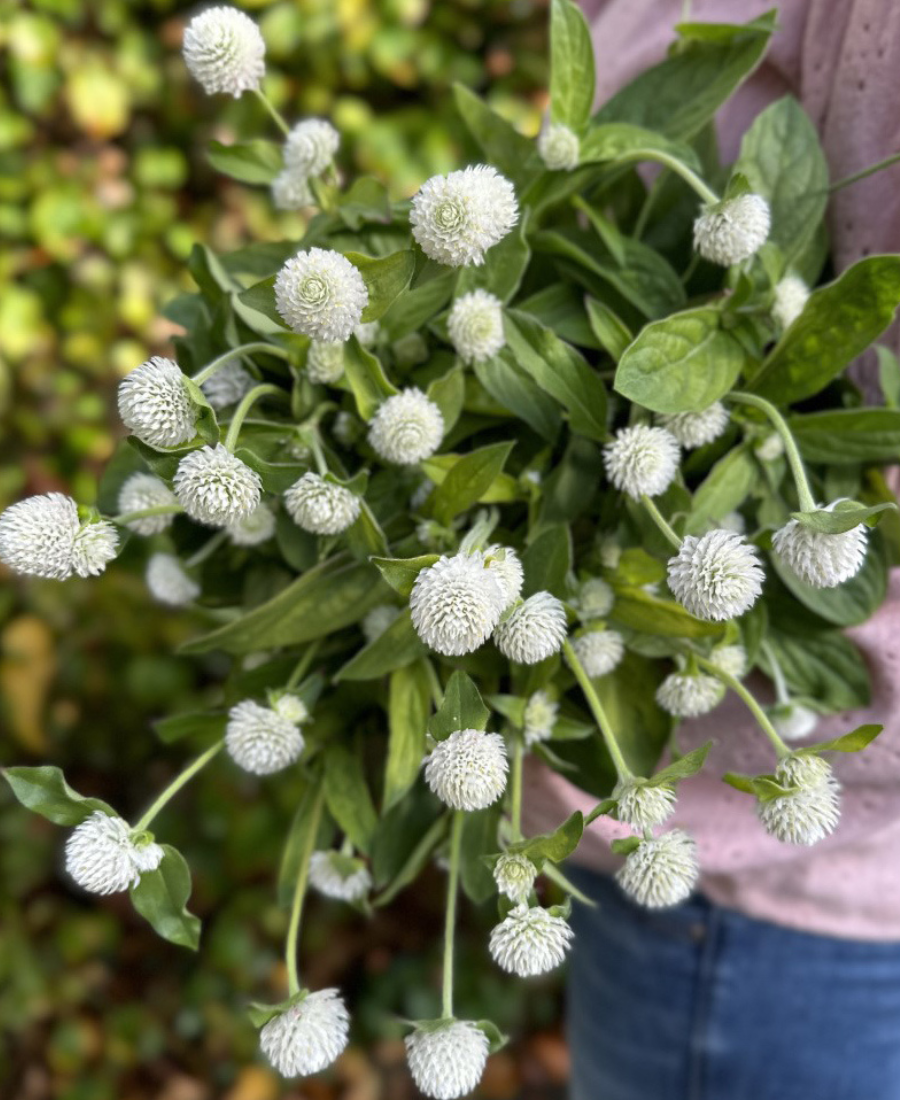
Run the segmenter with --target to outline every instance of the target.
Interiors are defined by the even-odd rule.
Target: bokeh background
[[[275,212],[266,193],[217,176],[204,158],[207,141],[276,134],[255,99],[206,98],[189,80],[179,54],[183,25],[197,5],[159,0],[5,0],[0,18],[0,508],[25,495],[60,489],[90,504],[121,432],[114,413],[117,380],[152,354],[166,354],[174,327],[161,316],[163,303],[191,284],[184,263],[195,240],[225,251],[253,241],[300,236],[302,220]],[[270,1100],[282,1097],[361,1100],[411,1097],[396,1016],[436,1016],[444,877],[436,869],[371,924],[333,902],[313,901],[304,933],[305,972],[313,986],[341,984],[356,1007],[356,1043],[332,1075],[289,1088],[256,1057],[256,1035],[243,1010],[248,999],[278,1000],[284,979],[280,959],[286,916],[273,901],[279,842],[292,815],[293,793],[282,784],[242,784],[234,769],[211,767],[165,815],[166,838],[188,854],[196,877],[192,906],[206,921],[198,957],[156,939],[125,901],[86,899],[61,874],[62,831],[18,807],[0,790],[0,1097],[7,1100]],[[482,93],[526,132],[536,133],[546,100],[546,6],[544,0],[262,0],[240,4],[259,21],[268,44],[268,93],[287,117],[329,116],[344,134],[341,165],[381,177],[398,197],[410,194],[426,176],[458,167],[462,140],[449,92],[454,80]],[[93,582],[21,582],[0,571],[0,763],[60,764],[74,788],[109,799],[130,816],[181,766],[191,747],[161,745],[152,720],[214,700],[219,667],[173,654],[195,625],[152,604],[143,588],[138,553]],[[566,1067],[558,980],[524,987],[483,964],[490,915],[465,908],[459,995],[516,1037],[512,1046],[491,1060],[482,1090],[485,1098],[562,1096]]]

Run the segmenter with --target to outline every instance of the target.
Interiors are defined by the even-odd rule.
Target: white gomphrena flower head
[[[338,851],[331,850],[314,852],[310,860],[309,876],[311,885],[326,897],[349,902],[358,901],[366,897],[372,886],[371,874],[363,861]]]
[[[765,577],[756,548],[741,535],[720,529],[716,529],[698,538],[690,535],[684,537],[680,550],[668,563],[668,584],[676,599],[695,617],[710,621],[721,621],[740,616],[752,607],[760,595]]]
[[[459,297],[454,303],[447,321],[448,334],[458,356],[466,363],[483,362],[497,354],[505,344],[502,301],[481,288]]]
[[[174,494],[162,480],[156,476],[145,472],[136,472],[129,476],[123,483],[119,491],[117,503],[119,513],[126,513],[164,506],[177,507],[178,501]],[[138,535],[151,536],[165,531],[173,523],[174,513],[150,516],[130,521],[126,526]]]
[[[505,237],[518,220],[518,205],[512,184],[491,166],[479,165],[428,179],[413,198],[410,219],[414,238],[428,258],[449,266],[478,265],[483,264],[485,252]]]
[[[363,322],[357,325],[354,330],[354,335],[361,345],[366,348],[374,346],[377,342],[381,332],[381,324],[377,321]]]
[[[399,615],[400,609],[392,605],[382,604],[371,609],[364,617],[361,623],[361,629],[367,643],[374,641],[382,635],[389,628]]]
[[[767,435],[761,440],[754,445],[754,452],[761,461],[771,462],[783,457],[785,450],[784,442],[779,433],[773,432]]]
[[[213,447],[206,445],[186,455],[179,463],[173,482],[176,496],[189,517],[202,524],[213,526],[225,526],[251,514],[259,505],[262,485],[259,475],[219,443]]]
[[[615,669],[622,660],[625,650],[623,636],[616,631],[606,629],[587,632],[574,639],[571,644],[576,656],[589,677],[593,679],[607,674]]]
[[[785,742],[793,742],[802,740],[811,735],[817,728],[820,718],[817,712],[799,703],[794,702],[786,704],[776,705],[769,710],[768,715],[776,731]]]
[[[333,1063],[346,1047],[349,1036],[349,1015],[338,989],[331,988],[306,994],[301,1001],[268,1021],[260,1031],[260,1043],[263,1053],[278,1073],[287,1078],[306,1076],[322,1071]]]
[[[193,439],[196,433],[195,425],[196,411],[185,384],[185,376],[173,360],[162,357],[153,357],[128,374],[120,383],[118,389],[118,410],[124,424],[139,440],[152,447],[173,447]]]
[[[719,522],[719,528],[739,534],[744,534],[746,530],[746,521],[743,515],[739,512],[735,510],[730,512],[723,516]]]
[[[297,725],[309,719],[310,713],[306,703],[298,696],[289,692],[270,700],[270,704],[275,713],[285,720]]]
[[[438,743],[426,760],[425,779],[431,790],[447,805],[457,810],[470,811],[483,809],[494,803],[502,794],[506,786],[508,766],[504,740],[500,735],[473,729],[457,730]]]
[[[519,598],[524,582],[524,570],[519,557],[514,549],[497,545],[491,545],[484,551],[484,557],[488,568],[496,577],[502,589],[505,601],[504,610]]]
[[[226,749],[234,761],[244,770],[257,775],[268,775],[280,771],[296,761],[302,752],[305,741],[297,723],[279,714],[276,709],[259,704],[251,700],[245,700],[232,707],[229,712],[225,741]]]
[[[313,340],[309,348],[306,361],[306,373],[311,382],[321,384],[332,384],[338,381],[344,373],[344,341],[321,341]]]
[[[573,603],[581,621],[588,621],[605,618],[609,613],[614,605],[615,595],[611,586],[601,578],[589,578],[580,584]]]
[[[201,385],[201,390],[212,408],[218,411],[237,404],[254,385],[254,378],[238,362],[232,361],[224,364]]]
[[[74,544],[81,528],[76,502],[62,493],[54,492],[28,498],[9,507],[0,514],[0,561],[18,573],[59,580],[67,579],[74,572],[73,555]]]
[[[291,211],[303,209],[314,204],[314,199],[307,176],[301,172],[286,167],[272,180],[271,187],[272,202],[278,210]]]
[[[615,570],[618,566],[620,562],[622,553],[622,548],[615,538],[611,537],[605,537],[600,540],[599,547],[599,554],[601,563],[604,568]]]
[[[685,449],[693,449],[712,442],[721,436],[728,426],[729,420],[728,411],[722,403],[717,401],[700,412],[686,412],[659,416],[660,425],[670,432]]]
[[[316,340],[332,342],[347,340],[361,319],[369,298],[367,287],[358,269],[339,252],[314,247],[299,253],[286,262],[277,275],[275,283],[275,298],[278,312],[292,330]]]
[[[179,559],[171,553],[153,553],[148,560],[145,573],[145,582],[152,597],[160,603],[173,607],[183,607],[198,598],[202,589],[185,571]]]
[[[567,634],[567,622],[565,609],[561,601],[548,592],[542,591],[531,596],[512,610],[496,627],[493,634],[494,641],[501,653],[514,663],[535,664],[560,651]]]
[[[343,446],[351,446],[360,435],[362,426],[360,421],[351,413],[342,410],[337,415],[333,423],[332,430],[333,437]]]
[[[98,810],[79,824],[68,838],[65,848],[65,860],[66,870],[78,885],[91,892],[105,895],[125,891],[139,882],[142,873],[156,870],[163,858],[164,850],[153,842],[149,834],[136,834],[123,819]]]
[[[537,877],[537,868],[525,855],[514,853],[501,855],[495,864],[493,876],[499,892],[515,903],[522,903],[526,901]]]
[[[683,830],[675,829],[658,837],[642,840],[640,846],[630,853],[615,877],[624,892],[639,904],[649,908],[664,908],[676,905],[690,896],[699,876],[699,865],[695,840]]]
[[[765,199],[756,194],[746,194],[704,207],[694,223],[694,247],[705,260],[727,267],[739,263],[753,256],[768,239],[771,220],[770,208]]]
[[[628,825],[637,832],[655,828],[663,824],[674,811],[676,803],[676,792],[664,785],[652,786],[637,779],[632,779],[618,784],[613,796],[618,799],[617,814],[618,820]]]
[[[261,501],[251,513],[227,525],[225,529],[229,539],[234,546],[249,547],[259,545],[266,541],[273,536],[276,526],[275,516],[268,504]]]
[[[775,288],[772,308],[771,312],[773,317],[782,330],[787,329],[802,312],[810,295],[810,290],[802,279],[794,275],[787,275],[779,281]]]
[[[377,454],[385,461],[396,465],[413,465],[430,457],[438,450],[444,434],[444,421],[439,407],[417,388],[409,388],[387,398],[380,404],[369,425],[368,441]]]
[[[552,171],[561,170],[572,170],[579,165],[580,144],[578,135],[566,125],[547,121],[543,125],[537,140],[538,152],[546,168]]]
[[[74,540],[72,564],[75,573],[81,577],[96,576],[103,572],[110,561],[114,559],[118,551],[119,541],[118,533],[114,525],[104,520],[94,521],[82,525]]]
[[[792,793],[757,803],[757,812],[767,831],[782,842],[806,846],[813,845],[833,832],[840,818],[840,786],[829,764],[818,756],[786,756],[775,768],[775,780],[783,786],[799,788]]]
[[[320,175],[331,163],[340,145],[340,134],[329,121],[316,118],[311,118],[301,121],[292,128],[285,141],[283,151],[285,167],[307,177]]]
[[[554,969],[563,963],[573,935],[572,931],[566,920],[539,906],[532,906],[522,903],[513,908],[505,919],[492,930],[489,947],[493,960],[505,971],[524,977],[536,976]]]
[[[559,706],[545,690],[537,690],[527,700],[523,716],[523,734],[526,747],[551,739],[554,727],[558,718]]]
[[[308,532],[319,535],[333,535],[341,533],[351,526],[359,516],[361,507],[359,498],[345,487],[331,483],[312,471],[306,473],[283,494],[286,509],[296,524]]]
[[[604,464],[608,478],[617,489],[624,492],[633,499],[638,500],[644,495],[652,497],[664,493],[675,479],[679,467],[680,449],[677,439],[667,429],[640,424],[618,430],[613,442],[604,447]]]
[[[802,581],[816,588],[833,588],[843,583],[859,573],[865,559],[867,544],[865,526],[861,524],[845,532],[830,534],[813,530],[792,518],[786,525],[774,533],[772,543],[774,552]],[[835,507],[832,503],[825,510],[830,511]]]
[[[748,662],[747,653],[743,646],[738,644],[721,644],[713,647],[709,655],[709,660],[722,671],[740,680],[744,677],[748,669]]]
[[[714,677],[701,673],[691,674],[684,672],[675,672],[666,676],[657,689],[656,700],[659,706],[668,713],[678,717],[695,717],[708,713],[722,701],[725,691],[719,680]]]
[[[257,25],[244,13],[233,7],[212,7],[193,18],[186,28],[183,41],[183,56],[188,69],[207,94],[224,93],[239,98],[244,91],[258,91],[265,72],[265,43]]]
[[[443,556],[435,563],[418,574],[410,596],[410,607],[413,625],[420,638],[435,651],[447,656],[459,656],[473,651],[483,644],[494,630],[505,607],[505,590],[494,571],[487,567],[483,553],[459,553],[451,557]]]
[[[416,1085],[423,1094],[433,1100],[456,1100],[472,1092],[481,1080],[489,1052],[489,1042],[485,1032],[471,1021],[450,1020],[431,1022],[418,1026],[405,1040],[409,1068]]]

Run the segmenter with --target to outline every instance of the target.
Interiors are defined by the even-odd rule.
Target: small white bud
[[[515,663],[534,664],[546,659],[560,650],[567,635],[567,622],[565,609],[561,601],[547,592],[537,592],[514,609],[495,627],[493,640],[502,654]]]
[[[283,153],[285,168],[307,177],[320,175],[331,163],[340,145],[340,134],[331,123],[321,119],[311,118],[300,122],[293,127],[285,140]]]
[[[198,598],[201,592],[200,586],[186,573],[177,557],[167,553],[154,553],[148,560],[145,575],[145,581],[152,597],[161,603],[174,607],[183,607]]]
[[[169,358],[154,357],[135,369],[122,380],[118,389],[118,410],[124,424],[140,440],[153,448],[172,447],[192,440],[196,433],[195,425],[196,411],[185,384],[186,380],[178,365]]]
[[[604,619],[612,609],[615,599],[615,595],[611,586],[601,578],[595,577],[586,580],[580,584],[576,596],[572,602],[581,620],[586,622],[598,619]]]
[[[276,528],[276,519],[269,505],[261,501],[251,513],[234,521],[225,527],[229,539],[234,546],[249,547],[259,545],[271,538]]]
[[[735,510],[728,513],[722,517],[719,523],[719,528],[739,534],[744,534],[746,531],[746,522],[743,515],[739,512]]]
[[[711,443],[723,434],[729,423],[728,411],[722,403],[717,401],[700,412],[686,412],[659,416],[660,425],[670,432],[685,449],[693,449]]]
[[[768,239],[771,219],[769,204],[760,195],[745,194],[703,208],[694,223],[694,246],[701,256],[713,263],[728,267],[752,257]]]
[[[201,385],[201,390],[212,408],[218,412],[238,403],[255,384],[254,377],[235,360],[224,364]]]
[[[580,144],[578,135],[566,125],[547,121],[543,125],[537,140],[538,152],[546,168],[552,171],[561,170],[573,170],[579,165]]]
[[[212,7],[192,18],[185,31],[183,42],[183,56],[188,69],[207,94],[224,93],[239,99],[243,91],[258,91],[265,72],[265,43],[257,25],[243,12],[231,7]]]
[[[828,762],[817,756],[786,756],[775,768],[775,779],[781,786],[800,788],[793,793],[757,803],[757,812],[767,831],[782,842],[806,846],[813,845],[833,832],[840,818],[840,786]]]
[[[297,723],[279,714],[275,709],[261,705],[251,700],[245,700],[232,707],[229,712],[225,741],[226,749],[236,763],[245,770],[257,775],[268,775],[280,771],[297,760],[302,752],[305,742]]]
[[[360,345],[366,348],[370,348],[376,344],[379,338],[381,331],[381,324],[377,321],[363,322],[356,326],[353,333]]]
[[[781,458],[784,454],[785,449],[784,442],[779,433],[773,432],[767,435],[761,440],[754,445],[754,452],[761,461],[767,462],[771,462]]]
[[[361,629],[367,643],[371,643],[381,636],[392,624],[400,613],[397,607],[390,605],[378,605],[370,610],[361,621]]]
[[[689,535],[684,537],[680,550],[668,562],[668,584],[676,599],[695,617],[710,621],[722,621],[742,615],[754,604],[761,594],[765,574],[760,564],[757,549],[740,535],[717,528],[699,538]]]
[[[173,482],[176,496],[189,517],[200,523],[212,526],[225,526],[251,514],[260,503],[261,481],[257,473],[238,459],[220,443],[213,447],[206,445],[187,454],[179,463]]]
[[[368,437],[369,444],[383,460],[396,465],[413,465],[433,455],[440,445],[444,434],[444,423],[440,408],[417,388],[410,388],[387,398],[378,408],[370,423]]]
[[[538,690],[531,695],[527,701],[524,711],[523,722],[523,734],[526,747],[531,747],[535,744],[551,739],[554,727],[558,716],[559,706],[549,695],[546,691]]]
[[[680,447],[675,437],[665,429],[641,424],[618,430],[613,442],[604,447],[604,463],[608,478],[617,489],[624,492],[633,499],[638,500],[645,494],[651,497],[660,495],[666,491],[677,475],[680,457]]]
[[[656,692],[656,701],[661,708],[676,717],[696,717],[709,712],[721,702],[725,693],[723,685],[714,677],[701,673],[692,675],[684,672],[676,672],[668,675],[662,682]]]
[[[472,811],[487,808],[501,796],[506,786],[508,766],[505,743],[500,735],[473,729],[454,731],[446,739],[439,742],[426,760],[425,779],[430,789],[447,805],[457,810]]]
[[[620,663],[624,655],[624,640],[618,632],[611,630],[597,630],[583,634],[572,641],[572,647],[587,676],[594,679],[612,672]]]
[[[341,378],[344,372],[344,342],[340,341],[329,342],[313,340],[309,348],[306,361],[306,373],[311,382],[319,384],[334,384]]]
[[[276,209],[287,211],[301,210],[314,204],[314,198],[306,175],[291,169],[284,169],[272,180],[271,189],[272,200]]]
[[[348,529],[359,517],[361,506],[359,498],[345,487],[331,483],[316,473],[307,472],[284,493],[283,497],[286,509],[296,524],[308,532],[319,535],[336,535]]]
[[[620,782],[612,795],[618,799],[617,814],[618,820],[628,825],[638,833],[661,825],[673,814],[676,803],[676,794],[672,789],[664,785],[653,786],[635,779]]]
[[[773,551],[802,581],[816,588],[833,588],[854,577],[862,567],[866,553],[866,527],[861,524],[847,531],[835,534],[816,531],[792,518],[786,525],[774,533],[772,543]],[[831,511],[835,505],[831,504],[824,510]]]
[[[491,166],[479,165],[428,179],[413,199],[410,220],[414,237],[428,258],[448,266],[479,265],[483,263],[485,252],[505,237],[518,220],[518,207],[512,184]]]
[[[410,608],[414,627],[422,640],[435,651],[447,656],[459,656],[473,651],[484,643],[496,627],[505,605],[505,591],[494,571],[487,567],[483,555],[479,553],[469,555],[460,553],[451,557],[443,556],[434,564],[418,573],[410,598]]]
[[[793,275],[788,275],[781,279],[775,288],[774,299],[771,312],[774,319],[782,330],[788,329],[802,312],[810,295],[810,290],[802,279]]]
[[[155,870],[163,859],[164,851],[145,834],[136,834],[121,818],[97,811],[76,827],[68,839],[65,848],[66,870],[79,885],[90,892],[104,895],[126,891],[139,882],[142,873]]]
[[[417,1028],[405,1040],[409,1068],[416,1086],[426,1096],[436,1100],[456,1100],[472,1092],[481,1080],[488,1056],[489,1042],[485,1032],[471,1021],[452,1020]]]
[[[118,512],[123,514],[163,506],[178,506],[178,501],[174,494],[162,480],[153,474],[137,472],[128,477],[120,488],[117,502]],[[130,521],[127,525],[129,529],[142,536],[150,536],[161,533],[170,527],[174,518],[174,513],[146,517]]]
[[[522,977],[529,977],[545,973],[561,965],[570,946],[573,933],[566,920],[539,906],[530,907],[524,903],[515,907],[500,924],[492,930],[489,943],[490,952],[495,962],[504,970]]]
[[[293,331],[317,340],[333,342],[347,340],[360,320],[369,300],[368,289],[358,269],[339,252],[314,247],[299,253],[284,264],[275,279],[275,299],[278,312]]]
[[[734,644],[730,645],[722,644],[713,647],[709,655],[709,659],[717,668],[739,680],[744,677],[748,669],[748,661],[746,651],[742,645]]]
[[[483,289],[477,289],[458,298],[454,303],[447,321],[448,334],[457,354],[465,363],[482,362],[496,355],[505,345],[502,304],[498,298]]]
[[[499,857],[494,868],[493,876],[499,892],[515,903],[522,903],[528,898],[537,876],[537,868],[526,856],[519,854],[504,854]]]
[[[818,726],[820,718],[817,712],[806,706],[796,703],[790,703],[774,706],[768,711],[768,715],[776,731],[783,740],[790,742],[802,740],[811,735]]]
[[[372,885],[372,877],[365,864],[362,860],[332,850],[314,852],[310,858],[309,878],[311,885],[323,895],[330,898],[350,902],[355,902],[367,897]]]
[[[279,1074],[287,1078],[305,1076],[320,1072],[332,1064],[345,1048],[349,1037],[349,1015],[337,988],[330,988],[308,994],[299,1002],[268,1021],[262,1028],[260,1034],[260,1046],[266,1057]]]
[[[649,908],[667,908],[686,900],[692,892],[700,875],[695,841],[684,831],[675,829],[658,837],[642,840],[640,845],[626,857],[625,862],[616,875],[616,879],[626,894],[639,904]]]
[[[309,708],[299,696],[289,692],[270,700],[270,706],[279,717],[293,724],[298,725],[308,720],[310,716]]]

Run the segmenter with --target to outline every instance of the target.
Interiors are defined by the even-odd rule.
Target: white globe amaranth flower
[[[166,506],[177,507],[178,501],[174,494],[160,478],[150,473],[136,472],[129,476],[122,484],[117,499],[117,507],[120,514]],[[126,526],[137,534],[143,536],[150,536],[161,533],[170,527],[174,519],[174,513],[133,519]]]
[[[693,891],[699,876],[699,866],[695,840],[683,830],[675,829],[658,837],[642,840],[640,845],[627,856],[623,865],[616,874],[616,878],[623,891],[637,903],[648,908],[664,908],[673,906],[687,899]]]
[[[828,762],[814,755],[786,756],[775,768],[775,780],[783,786],[800,788],[793,793],[757,803],[758,816],[768,832],[782,842],[805,846],[813,845],[831,834],[837,825],[840,817],[840,786]]]
[[[316,118],[312,118],[301,121],[292,128],[285,140],[283,150],[284,163],[286,168],[307,177],[320,175],[331,163],[340,145],[340,134],[332,124],[325,120]]]
[[[413,465],[430,457],[436,452],[443,438],[445,427],[443,417],[438,406],[417,388],[409,388],[387,398],[379,405],[369,425],[368,440],[372,447],[383,460],[396,465]]]
[[[239,362],[231,361],[222,365],[205,381],[201,384],[201,390],[212,408],[218,412],[238,403],[255,384],[254,378]]]
[[[0,561],[18,573],[52,579],[65,580],[74,572],[73,548],[80,529],[80,522],[76,502],[62,493],[54,492],[28,498],[9,507],[0,514]]]
[[[638,500],[644,495],[652,497],[664,493],[675,479],[679,467],[680,447],[676,438],[667,429],[640,424],[618,430],[613,442],[605,446],[603,458],[607,475],[614,487],[624,492],[633,499]]]
[[[528,898],[538,874],[536,867],[526,856],[514,853],[500,855],[494,868],[493,876],[499,892],[515,903],[522,903]]]
[[[786,525],[774,533],[772,540],[773,550],[784,563],[790,569],[804,582],[816,588],[830,588],[838,586],[856,575],[863,565],[867,549],[866,528],[861,524],[845,532],[830,534],[816,531],[792,518]],[[830,511],[835,507],[834,502],[824,510]]]
[[[563,170],[572,170],[579,165],[580,143],[578,135],[569,127],[560,123],[554,123],[547,120],[543,126],[537,139],[538,152],[546,168],[552,171]]]
[[[162,357],[153,357],[128,374],[120,383],[118,389],[118,410],[123,423],[139,440],[154,448],[173,447],[191,440],[195,435],[196,410],[187,389],[185,376],[173,360]]]
[[[522,977],[536,976],[554,969],[563,963],[573,936],[572,930],[566,920],[539,906],[529,906],[523,903],[512,909],[505,919],[492,930],[489,943],[489,950],[494,961],[504,970]]]
[[[690,535],[684,537],[680,550],[669,560],[667,575],[669,587],[678,601],[695,617],[709,621],[722,621],[742,615],[754,604],[761,594],[765,576],[756,548],[740,535],[719,528],[698,538]]]
[[[691,674],[683,672],[675,672],[666,676],[659,686],[656,693],[656,701],[662,709],[676,717],[695,717],[708,713],[723,700],[725,692],[724,687],[717,678],[701,673]]]
[[[811,735],[816,729],[820,720],[819,714],[810,708],[798,703],[790,703],[773,706],[768,712],[768,716],[779,736],[787,742],[799,741]]]
[[[731,531],[738,534],[744,534],[746,531],[746,521],[743,515],[738,511],[735,510],[728,513],[721,518],[719,522],[719,527],[724,530]]]
[[[104,520],[83,523],[74,538],[72,549],[72,567],[74,572],[81,577],[96,576],[103,572],[110,561],[115,558],[119,545],[119,535],[114,525]]]
[[[305,1076],[319,1072],[331,1065],[347,1046],[349,1035],[349,1015],[338,989],[330,988],[306,994],[302,1000],[271,1019],[260,1030],[260,1045],[263,1053],[278,1073],[287,1078]]]
[[[306,362],[306,373],[311,382],[319,384],[333,384],[341,378],[344,372],[344,341],[321,341],[313,340],[308,350]]]
[[[615,601],[615,593],[611,586],[604,580],[598,577],[593,577],[586,580],[579,585],[576,595],[572,602],[581,620],[588,621],[605,618],[612,609]]]
[[[484,552],[484,559],[488,569],[495,575],[502,589],[505,602],[504,610],[518,599],[524,583],[524,570],[520,559],[516,551],[508,547],[503,547],[495,544],[488,547]]]
[[[677,799],[675,791],[664,785],[652,786],[635,779],[619,782],[612,796],[618,799],[617,812],[618,820],[628,825],[637,832],[658,827],[666,821],[674,811]]]
[[[742,679],[748,670],[748,659],[746,649],[740,644],[721,644],[714,647],[711,651],[708,659],[720,670],[738,679]]]
[[[82,887],[90,892],[105,895],[124,891],[137,884],[142,874],[156,869],[165,855],[162,847],[152,842],[147,834],[136,834],[123,819],[98,810],[78,825],[69,837],[65,846],[65,862],[67,873]]]
[[[437,744],[426,760],[425,779],[431,791],[447,805],[457,810],[471,811],[483,809],[494,803],[502,794],[506,786],[508,767],[505,742],[499,734],[472,729],[457,730]]]
[[[601,565],[607,569],[615,570],[618,566],[620,562],[622,554],[622,548],[615,538],[611,537],[605,537],[600,540],[598,547]]]
[[[371,874],[363,861],[336,851],[319,851],[313,853],[310,860],[309,879],[312,886],[326,897],[349,902],[359,901],[367,896],[372,886]]]
[[[451,557],[443,556],[431,566],[418,572],[410,597],[410,607],[413,625],[420,638],[432,649],[446,656],[459,656],[473,651],[483,644],[494,630],[505,607],[505,591],[495,572],[486,566],[483,553],[468,554],[460,553]]]
[[[761,461],[769,462],[774,461],[783,456],[785,451],[784,441],[778,432],[771,432],[758,442],[754,444],[754,452]]]
[[[303,209],[314,204],[314,198],[309,183],[308,177],[303,173],[290,168],[285,168],[272,180],[271,187],[272,202],[278,210],[291,211]]]
[[[775,288],[771,312],[774,319],[782,330],[787,329],[799,316],[802,312],[810,295],[810,290],[802,279],[794,275],[787,275],[779,281]]]
[[[705,260],[727,267],[739,263],[753,256],[768,239],[771,221],[770,208],[765,199],[755,194],[745,194],[718,203],[705,206],[694,222],[694,247]]]
[[[367,643],[371,643],[381,636],[393,624],[400,612],[399,608],[392,605],[383,604],[372,608],[364,617],[361,623],[361,630]]]
[[[219,443],[214,446],[206,445],[186,455],[179,463],[173,481],[176,496],[189,517],[203,524],[213,526],[225,526],[251,514],[260,503],[262,483],[259,475]]]
[[[360,320],[369,300],[368,289],[358,269],[339,252],[313,247],[299,253],[284,264],[275,279],[275,299],[278,312],[291,329],[312,339],[330,342],[347,340]]]
[[[261,501],[251,513],[236,520],[225,527],[228,537],[232,544],[241,547],[250,547],[262,544],[274,535],[276,527],[276,521],[275,516],[268,504]]]
[[[714,441],[723,434],[729,424],[729,415],[725,406],[718,401],[699,412],[686,412],[659,416],[659,423],[675,437],[681,445],[687,449],[694,449]]]
[[[381,324],[377,321],[370,322],[362,322],[355,327],[353,334],[362,346],[368,348],[374,346],[377,342],[381,332]]]
[[[296,524],[308,532],[319,535],[336,535],[348,529],[359,516],[361,508],[360,499],[345,487],[331,483],[319,475],[310,471],[305,474],[282,494],[286,509]]]
[[[229,755],[244,770],[257,775],[268,775],[280,771],[296,761],[302,753],[305,741],[297,723],[279,714],[274,708],[261,705],[251,700],[245,700],[230,708],[226,729],[225,744]]]
[[[479,165],[428,179],[413,198],[410,219],[414,238],[428,258],[449,266],[478,265],[483,264],[485,252],[505,237],[518,220],[518,205],[512,184],[491,166]]]
[[[258,91],[265,72],[265,43],[255,22],[242,12],[233,7],[211,7],[192,19],[185,30],[182,49],[187,68],[207,94],[224,93],[239,98],[244,91]]]
[[[293,724],[298,725],[309,719],[310,713],[306,703],[298,696],[289,692],[270,700],[270,706],[278,716]]]
[[[541,591],[533,595],[516,607],[498,624],[493,633],[493,639],[501,653],[514,663],[535,664],[560,651],[567,634],[567,621],[565,609],[561,601],[548,592]]]
[[[623,636],[614,630],[597,630],[583,634],[573,640],[571,644],[574,652],[588,677],[593,679],[607,674],[615,669],[623,658],[625,650]]]
[[[526,703],[523,715],[523,734],[526,747],[531,747],[535,744],[551,739],[554,727],[558,718],[559,706],[546,691],[539,690],[531,694]]]
[[[483,362],[497,354],[505,345],[502,301],[481,288],[459,297],[454,303],[447,321],[447,328],[450,339],[457,354],[465,363]]]
[[[485,1032],[471,1021],[449,1020],[418,1027],[405,1040],[409,1068],[415,1084],[422,1093],[433,1100],[456,1100],[472,1092],[481,1080],[488,1056],[489,1042]]]
[[[154,553],[148,560],[145,573],[145,581],[152,596],[159,602],[172,607],[183,607],[198,598],[202,589],[185,571],[179,559],[174,555],[167,553]]]

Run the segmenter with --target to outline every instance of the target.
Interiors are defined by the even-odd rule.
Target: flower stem
[[[771,722],[756,699],[744,686],[740,681],[711,662],[698,654],[694,653],[694,658],[699,667],[717,678],[742,699],[755,718],[760,727],[770,740],[779,759],[789,754],[790,750],[774,728]]]
[[[164,807],[190,780],[197,773],[220,751],[224,744],[224,739],[218,741],[205,751],[184,769],[159,795],[134,827],[135,832],[147,829],[152,821]]]
[[[522,840],[521,822],[522,814],[523,774],[524,751],[523,740],[521,736],[516,736],[514,743],[512,770],[511,795],[511,819],[514,841]]]
[[[699,196],[705,203],[715,204],[720,201],[719,196],[698,176],[680,160],[664,152],[657,150],[640,148],[616,158],[613,163],[618,165],[636,161],[651,161],[659,163],[673,171],[683,179]]]
[[[289,134],[290,129],[283,117],[274,105],[260,88],[252,89],[257,97],[264,106],[279,128],[285,135]]]
[[[440,680],[434,665],[430,660],[426,659],[425,663],[432,696],[433,703],[436,710],[439,710],[443,703],[444,693]]]
[[[760,646],[771,668],[773,685],[775,689],[777,703],[783,705],[789,705],[791,701],[790,694],[781,667],[769,642],[763,641]]]
[[[156,516],[181,514],[184,510],[180,503],[170,505],[159,505],[120,514],[109,518],[111,522],[121,525],[126,525],[135,520]]]
[[[726,400],[755,407],[764,413],[780,436],[784,444],[786,454],[796,486],[801,512],[816,511],[816,504],[810,488],[804,465],[794,438],[786,422],[775,406],[765,399],[753,394],[733,391],[726,396]]]
[[[450,861],[446,915],[443,969],[443,985],[442,1018],[453,1018],[453,974],[454,940],[461,848],[461,840],[465,817],[463,811],[455,811],[451,827],[450,854]]]
[[[257,400],[265,396],[277,396],[282,397],[286,396],[284,391],[278,386],[266,383],[254,387],[246,393],[234,412],[224,443],[226,450],[232,452],[236,446],[240,430],[248,411]]]
[[[680,550],[683,542],[662,515],[658,508],[652,500],[647,494],[642,494],[641,501],[656,525],[661,532],[676,550]]]
[[[858,172],[843,178],[831,184],[828,189],[828,193],[833,193],[895,164],[900,162],[900,151]]]
[[[221,367],[233,359],[256,353],[265,353],[288,360],[290,352],[279,346],[264,342],[251,342],[228,350],[205,366],[190,379],[196,384],[201,385],[211,377]]]
[[[315,657],[323,641],[319,639],[309,645],[299,660],[285,685],[285,691],[290,691],[299,684]]]
[[[306,834],[306,842],[301,853],[300,868],[294,892],[285,948],[285,959],[288,975],[289,995],[293,996],[301,989],[297,960],[300,925],[307,885],[310,861],[315,846],[324,799],[324,785],[319,783]]]
[[[308,441],[319,475],[323,477],[329,473],[329,468],[322,449],[321,440],[317,428],[314,428],[309,434]]]
[[[221,530],[214,535],[189,558],[184,563],[185,567],[190,568],[198,565],[207,560],[225,540],[227,536],[226,530]]]
[[[563,643],[563,652],[579,684],[598,725],[620,781],[633,778],[633,774],[627,764],[617,742],[609,720],[590,679],[584,669],[569,641]]]

